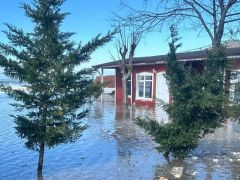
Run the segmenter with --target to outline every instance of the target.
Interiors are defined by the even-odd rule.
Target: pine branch
[[[33,45],[32,41],[29,35],[30,34],[25,34],[22,29],[18,29],[18,28],[12,25],[5,23],[6,27],[7,25],[8,31],[3,31],[3,32],[9,40],[11,43],[12,44],[15,46],[27,48],[27,49],[32,50],[34,46]]]
[[[113,37],[116,32],[114,31],[112,32],[108,32],[108,34],[102,37],[101,36],[100,34],[98,35],[93,39],[85,45],[83,47],[79,47],[79,52],[77,52],[77,58],[76,63],[81,63],[89,61],[90,57],[90,55],[100,47],[101,47],[107,43],[112,40]]]
[[[17,62],[10,59],[8,59],[5,57],[4,56],[0,55],[0,66],[4,68],[4,72],[7,76],[11,76],[9,77],[15,78],[21,81],[24,81],[25,80],[25,76],[26,70]]]

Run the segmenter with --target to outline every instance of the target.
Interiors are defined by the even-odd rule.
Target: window
[[[234,96],[233,100],[236,102],[239,102],[240,100],[240,82],[238,81],[235,85],[234,92]]]
[[[238,104],[240,101],[240,71],[238,70],[234,71],[232,71],[231,75],[231,79],[230,94],[230,101],[234,102]]]
[[[152,98],[152,77],[153,79],[152,73],[141,73],[137,74],[137,97],[140,98]]]
[[[127,80],[127,95],[130,96],[131,96],[132,89],[131,88],[131,75]]]

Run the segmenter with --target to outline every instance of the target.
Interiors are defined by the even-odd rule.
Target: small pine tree
[[[32,33],[24,33],[23,30],[8,24],[6,25],[8,29],[5,33],[9,41],[9,44],[0,43],[0,66],[4,68],[4,74],[27,84],[27,91],[13,89],[9,86],[1,85],[1,89],[5,91],[8,95],[16,101],[14,105],[18,111],[26,110],[24,114],[13,116],[16,124],[17,135],[21,138],[26,139],[26,148],[33,150],[39,151],[38,171],[38,178],[42,180],[42,171],[45,148],[52,148],[62,143],[73,142],[82,135],[82,131],[87,128],[79,120],[86,116],[87,110],[83,110],[83,105],[90,102],[101,93],[101,85],[94,83],[91,78],[93,71],[89,69],[79,70],[79,65],[89,61],[91,55],[95,50],[111,40],[114,33],[109,33],[103,37],[99,35],[83,46],[80,44],[77,48],[70,38],[74,33],[60,31],[60,27],[67,13],[62,13],[60,8],[65,0],[34,0],[33,5],[25,4],[21,5],[25,12],[26,16],[30,18],[35,25],[34,29]]]
[[[170,104],[163,104],[169,115],[170,123],[166,124],[159,124],[156,122],[147,122],[138,118],[137,123],[151,134],[159,145],[157,149],[161,152],[165,152],[167,156],[170,151],[175,157],[182,158],[186,157],[189,151],[197,147],[199,139],[205,134],[214,130],[215,128],[220,126],[223,121],[223,110],[224,96],[223,79],[224,81],[223,71],[226,63],[226,59],[221,49],[217,54],[215,51],[209,51],[208,57],[205,62],[205,70],[203,73],[196,69],[189,63],[184,63],[177,61],[176,51],[180,44],[176,45],[178,40],[177,33],[173,26],[171,29],[171,34],[172,42],[169,44],[170,48],[170,53],[168,54],[166,78],[169,84],[169,90],[173,100]]]

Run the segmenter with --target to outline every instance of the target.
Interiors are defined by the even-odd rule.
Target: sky
[[[62,7],[62,11],[71,13],[66,18],[61,27],[63,31],[69,31],[77,33],[71,38],[77,43],[82,41],[83,45],[100,33],[104,35],[109,31],[113,29],[112,26],[113,22],[111,21],[114,17],[114,12],[123,15],[127,12],[120,6],[120,0],[67,0]],[[21,3],[31,3],[31,0],[0,0],[0,31],[5,30],[6,28],[4,23],[8,23],[23,29],[26,32],[31,32],[33,25],[30,20],[30,19],[25,16],[23,9],[20,8]],[[168,27],[160,32],[149,33],[146,37],[142,39],[136,50],[135,56],[138,57],[159,55],[167,53],[169,49],[168,44],[168,38],[170,33]],[[182,31],[178,34],[182,37],[181,42],[183,45],[179,50],[180,52],[199,48],[211,44],[209,37],[203,33],[198,37],[198,32],[186,31]],[[90,67],[93,65],[99,64],[113,60],[110,55],[109,50],[117,59],[117,54],[112,41],[105,46],[99,49],[91,55],[91,60],[82,67]],[[143,5],[143,0],[125,0],[129,6],[141,8]],[[4,34],[0,32],[0,42],[8,42]]]

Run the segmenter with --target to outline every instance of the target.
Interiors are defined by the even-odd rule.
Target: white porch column
[[[104,81],[104,70],[105,69],[101,68],[101,74],[100,72],[101,79],[100,81],[103,85]],[[103,102],[103,98],[104,88],[102,89],[101,98],[101,105]]]

